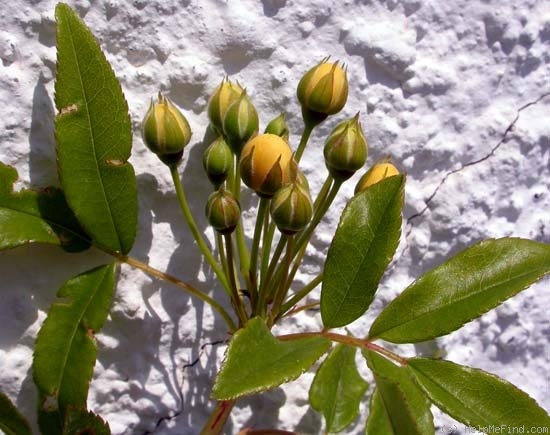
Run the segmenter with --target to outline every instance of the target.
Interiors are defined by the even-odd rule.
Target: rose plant
[[[201,434],[221,434],[234,404],[243,396],[260,393],[297,378],[321,359],[309,391],[310,406],[324,416],[326,433],[344,431],[357,418],[360,402],[364,400],[369,385],[358,373],[356,355],[359,350],[374,379],[366,426],[366,434],[434,434],[432,404],[459,421],[474,427],[550,427],[550,417],[532,398],[508,382],[484,371],[429,357],[405,357],[383,343],[418,343],[446,335],[510,298],[550,272],[550,245],[517,238],[492,239],[473,245],[417,279],[385,308],[360,337],[336,332],[366,313],[400,241],[406,176],[389,161],[376,162],[360,180],[341,217],[321,273],[308,284],[295,290],[293,283],[311,237],[342,185],[367,162],[367,141],[358,116],[339,122],[327,138],[323,152],[329,176],[315,196],[298,165],[313,128],[345,107],[348,91],[346,67],[325,59],[305,73],[296,90],[304,121],[302,140],[293,152],[284,115],[274,118],[260,135],[258,113],[244,87],[225,77],[210,99],[207,112],[216,139],[205,147],[203,165],[214,191],[204,202],[207,219],[217,235],[214,253],[195,223],[178,169],[191,135],[191,127],[180,110],[161,93],[151,104],[142,123],[142,140],[172,175],[180,209],[200,251],[217,277],[220,286],[210,293],[130,257],[137,229],[137,190],[134,170],[129,161],[132,140],[128,108],[119,83],[94,37],[71,8],[61,3],[56,8],[58,65],[55,89],[56,120],[56,149],[61,189],[12,191],[18,174],[5,164],[0,166],[0,248],[7,249],[30,243],[50,243],[72,253],[94,248],[111,255],[112,261],[77,275],[62,285],[36,338],[32,371],[38,394],[38,425],[42,434],[109,434],[109,424],[87,407],[87,397],[97,353],[94,336],[103,326],[113,299],[119,265],[125,263],[173,285],[208,304],[224,320],[231,340],[212,388],[213,411]],[[276,336],[272,328],[313,305],[299,303],[321,284],[319,307],[324,329]],[[9,434],[31,434],[30,425],[4,394],[0,394],[0,429]],[[244,187],[257,193],[258,205],[252,240],[246,239],[239,201]],[[243,434],[290,433],[272,428],[243,429]]]

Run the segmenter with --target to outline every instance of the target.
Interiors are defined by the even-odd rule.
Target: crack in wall
[[[149,430],[142,433],[142,435],[148,435],[156,433],[156,432],[164,422],[167,422],[176,418],[182,414],[184,410],[184,399],[181,387],[178,389],[179,397],[179,405],[178,409],[168,415],[159,418],[156,423],[154,428],[150,432]],[[217,346],[222,344],[226,344],[230,341],[226,339],[227,340],[218,340],[211,342],[207,342],[202,344],[199,349],[199,354],[193,361],[182,366],[182,374],[181,385],[183,385],[183,376],[186,369],[193,367],[199,362],[201,358],[204,353],[206,347],[210,346],[211,347]]]
[[[436,196],[449,177],[471,166],[476,165],[485,161],[492,157],[506,140],[508,135],[513,129],[521,115],[521,112],[530,107],[537,104],[545,98],[550,96],[550,92],[546,92],[536,99],[525,104],[518,109],[514,118],[506,128],[502,134],[500,139],[494,147],[484,156],[475,160],[466,163],[444,175],[444,176],[434,190],[425,201],[425,205],[423,209],[407,218],[406,219],[407,230],[405,236],[406,244],[402,252],[405,252],[408,248],[408,239],[412,231],[414,220],[422,216],[430,207],[431,202]]]

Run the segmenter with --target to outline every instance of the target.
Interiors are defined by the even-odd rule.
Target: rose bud
[[[399,171],[394,165],[388,162],[383,162],[375,164],[361,177],[356,186],[355,190],[355,194],[356,194],[365,190],[370,186],[379,182],[386,178],[397,175],[399,175]]]
[[[313,207],[310,192],[296,181],[286,185],[277,191],[271,201],[270,210],[271,216],[278,229],[285,234],[291,235],[302,230],[308,224],[312,217],[313,211]]]
[[[346,102],[348,94],[348,84],[346,71],[337,62],[333,63],[327,63],[328,57],[316,66],[308,71],[299,82],[297,93],[298,99],[301,105],[305,117],[315,119],[318,123],[330,115],[339,112],[344,106]]]
[[[205,211],[208,222],[214,229],[222,234],[229,234],[233,232],[237,225],[240,218],[241,209],[238,202],[230,191],[221,188],[210,195],[208,199]]]
[[[177,107],[173,104],[169,98],[163,96],[159,93],[157,103],[152,100],[149,108],[142,122],[142,135],[144,142],[148,148],[156,154],[162,162],[168,165],[178,164],[181,160],[184,147],[189,143],[191,136],[191,132],[190,127],[186,119]]]
[[[243,148],[239,163],[241,175],[243,182],[260,196],[267,197],[273,196],[277,190],[285,184],[290,181],[289,163],[292,158],[292,152],[287,142],[279,136],[272,134],[262,134],[251,139]]]
[[[258,133],[259,121],[257,111],[247,95],[244,89],[238,99],[232,103],[227,110],[223,119],[223,130],[228,143],[236,155],[240,155],[242,148],[247,141]]]
[[[281,113],[281,114],[269,122],[265,130],[265,133],[274,134],[282,138],[288,142],[289,136],[289,130],[285,120],[285,113]]]
[[[230,171],[233,164],[233,153],[223,138],[221,136],[208,146],[203,155],[203,166],[209,179],[216,189],[225,181]]]
[[[352,176],[355,172],[363,166],[367,157],[367,143],[359,121],[359,113],[354,118],[342,122],[336,126],[327,139],[325,144],[324,151],[325,163],[331,175],[336,179],[345,180]]]
[[[226,76],[211,97],[208,106],[208,117],[213,128],[219,135],[223,135],[223,120],[228,109],[240,96],[243,90],[241,86],[237,83],[232,83]]]

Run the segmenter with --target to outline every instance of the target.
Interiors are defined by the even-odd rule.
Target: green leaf
[[[109,426],[102,418],[92,412],[82,408],[68,407],[64,428],[63,435],[110,435],[111,433]]]
[[[372,351],[365,350],[363,354],[367,358],[367,362],[374,374],[377,389],[380,395],[380,401],[392,430],[389,434],[402,435],[425,435],[434,433],[433,417],[430,410],[430,404],[427,398],[423,393],[414,383],[406,369],[395,365],[385,358]]]
[[[311,385],[309,393],[309,400],[312,407],[323,414],[326,420],[326,432],[338,432],[343,430],[355,420],[359,410],[359,405],[368,387],[368,383],[359,375],[355,362],[356,348],[338,344],[319,368]]]
[[[448,361],[415,358],[409,360],[408,368],[432,402],[455,419],[473,427],[506,426],[510,428],[545,428],[550,433],[550,416],[528,395],[511,384],[491,374],[478,369],[458,365]],[[521,433],[510,431],[506,433]]]
[[[31,435],[31,430],[27,421],[19,412],[6,395],[0,392],[0,431],[3,431],[7,435]]]
[[[212,393],[213,397],[218,400],[230,400],[240,396],[270,389],[289,381],[297,378],[328,350],[330,346],[330,341],[323,337],[317,336],[285,341],[278,340],[272,335],[262,319],[257,317],[250,320],[245,327],[235,333],[226,352],[225,360],[215,382]]]
[[[405,176],[392,176],[374,185],[354,197],[344,210],[326,259],[321,297],[321,312],[324,325],[328,328],[345,326],[360,317],[369,307],[384,271],[391,260],[397,248],[401,231],[404,181]]]
[[[136,182],[133,168],[127,161],[131,151],[131,127],[127,104],[118,81],[94,37],[74,11],[67,5],[61,3],[56,6],[57,32],[57,74],[55,86],[55,103],[59,113],[56,118],[55,128],[59,175],[68,202],[78,219],[96,244],[106,249],[128,253],[134,243],[137,221],[137,197]]]
[[[88,385],[91,379],[96,358],[97,350],[94,334],[101,328],[108,314],[114,293],[115,283],[115,264],[108,264],[85,272],[67,281],[57,293],[58,300],[53,303],[46,319],[37,336],[33,365],[33,377],[39,391],[39,423],[44,432],[58,432],[51,427],[59,428],[62,424],[67,406],[85,407],[88,393]],[[43,430],[46,426],[50,430]]]
[[[384,405],[384,403],[378,390],[379,389],[375,389],[371,397],[370,404],[369,413],[366,424],[366,435],[397,435],[392,426],[392,423]]]
[[[522,239],[503,238],[487,240],[468,248],[446,262],[428,272],[412,284],[386,307],[374,322],[368,335],[372,338],[381,338],[396,343],[411,343],[429,340],[451,332],[510,298],[550,272],[550,245]]]
[[[82,230],[68,206],[62,192],[55,188],[48,188],[40,191],[26,190],[18,192],[13,192],[13,184],[18,178],[16,170],[9,166],[0,163],[0,249],[7,249],[34,242],[60,245],[66,250],[72,252],[80,251],[89,247],[88,237]]]

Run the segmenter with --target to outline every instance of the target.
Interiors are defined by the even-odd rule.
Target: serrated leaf
[[[277,340],[270,332],[263,320],[258,317],[250,320],[243,329],[236,332],[232,338],[226,353],[225,359],[216,380],[212,393],[213,397],[218,400],[230,400],[245,395],[267,390],[297,378],[328,350],[331,342],[322,336],[309,337],[288,341]]]
[[[56,118],[55,127],[59,175],[68,202],[80,222],[98,246],[127,254],[134,243],[137,221],[137,197],[136,182],[133,167],[127,162],[131,149],[131,127],[127,104],[118,81],[94,37],[74,11],[67,5],[61,3],[56,6],[57,32],[57,73],[55,85],[55,103],[59,113]]]
[[[80,251],[89,247],[88,237],[83,231],[69,208],[61,191],[55,188],[49,188],[39,191],[29,190],[13,191],[13,184],[18,178],[16,170],[9,166],[0,163],[0,249],[7,249],[30,243],[47,243],[61,246],[66,250],[72,252]]]
[[[386,307],[374,322],[368,336],[384,339],[396,343],[411,343],[429,340],[449,333],[498,305],[505,300],[513,296],[550,272],[550,245],[522,239],[503,238],[483,241],[463,251],[446,262],[428,272],[412,284]]]
[[[61,428],[67,406],[85,407],[88,393],[88,385],[93,373],[97,352],[94,335],[102,326],[108,314],[114,293],[115,283],[115,264],[108,264],[85,272],[67,281],[57,293],[58,300],[52,304],[47,317],[37,336],[33,364],[33,377],[39,391],[39,423],[43,431],[58,433],[51,428]]]
[[[31,430],[29,424],[26,420],[12,403],[7,396],[0,392],[0,431],[3,431],[7,435],[31,435]]]
[[[379,392],[378,389],[375,389],[370,400],[369,412],[366,424],[365,434],[368,435],[397,435],[396,434],[392,426],[390,418],[387,413]]]
[[[67,413],[64,426],[63,435],[110,435],[111,433],[109,426],[101,417],[85,409],[69,407]]]
[[[359,375],[355,361],[356,348],[339,344],[333,350],[319,368],[309,389],[309,400],[312,407],[325,416],[327,432],[340,432],[355,420],[359,411],[359,405],[368,387],[368,383]]]
[[[420,389],[416,386],[405,368],[397,366],[385,358],[374,352],[367,350],[363,352],[369,366],[373,372],[382,407],[392,431],[388,434],[401,435],[423,435],[434,434],[433,417],[430,410],[430,404],[427,398]]]
[[[418,383],[434,404],[457,420],[473,427],[497,427],[506,426],[510,428],[544,428],[550,432],[550,417],[533,399],[513,385],[501,379],[494,375],[481,370],[463,366],[447,361],[418,358],[410,359],[407,367],[415,377]]]
[[[401,175],[390,177],[370,187],[353,198],[345,208],[327,255],[321,294],[321,312],[323,323],[327,329],[344,326],[359,318],[368,308],[373,298],[382,276],[397,248],[401,231],[403,196],[405,177]]]

